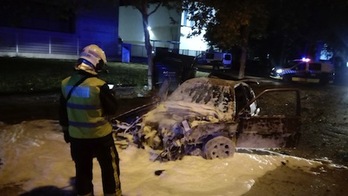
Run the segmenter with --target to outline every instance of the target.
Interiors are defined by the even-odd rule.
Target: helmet
[[[76,65],[75,69],[77,70],[81,70],[85,71],[94,75],[97,75],[97,72],[101,71],[106,63],[107,62],[105,52],[98,46],[94,44],[92,44],[85,47],[80,54],[77,65]]]

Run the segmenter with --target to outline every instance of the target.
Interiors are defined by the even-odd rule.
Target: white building
[[[149,28],[151,43],[155,50],[157,47],[172,49],[178,49],[179,53],[194,56],[207,49],[208,47],[202,35],[196,37],[188,38],[186,37],[191,31],[191,21],[187,20],[185,13],[179,13],[174,10],[169,10],[164,7],[160,7],[156,12],[149,17]],[[132,45],[132,56],[142,56],[146,55],[144,48],[144,32],[142,22],[142,17],[139,11],[131,6],[120,6],[119,11],[119,36],[123,41],[124,43],[128,43]],[[155,6],[151,6],[149,10],[153,10]]]

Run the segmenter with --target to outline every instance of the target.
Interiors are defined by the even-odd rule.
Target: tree
[[[268,34],[268,43],[273,49],[272,53],[278,57],[277,63],[282,64],[286,59],[297,58],[301,57],[303,55],[309,56],[314,58],[317,51],[318,50],[317,43],[325,43],[334,48],[342,48],[342,40],[346,38],[340,36],[346,34],[347,28],[345,28],[348,24],[345,18],[347,18],[348,12],[346,12],[348,4],[347,1],[341,0],[320,0],[316,1],[306,0],[279,1],[275,0],[267,5],[267,10],[269,10],[270,16],[269,25],[267,30]]]
[[[150,16],[154,13],[161,7],[165,7],[169,9],[174,9],[174,8],[178,9],[181,8],[181,1],[177,0],[122,0],[121,5],[127,6],[131,6],[138,10],[141,14],[145,40],[144,39],[145,44],[145,48],[147,52],[148,72],[148,87],[151,91],[153,88],[153,72],[154,67],[152,49],[153,51],[152,46],[150,40],[150,35],[148,29],[148,21]],[[153,10],[149,10],[151,5],[153,6]]]
[[[342,54],[345,49],[344,41],[348,23],[346,19],[348,14],[347,9],[348,3],[344,0],[320,0],[316,1],[306,0],[267,0],[253,1],[249,0],[239,1],[225,1],[203,0],[198,1],[190,0],[184,1],[184,9],[188,11],[191,19],[194,23],[192,35],[200,34],[204,28],[206,30],[205,39],[212,46],[222,49],[227,49],[232,46],[236,46],[241,49],[239,78],[244,77],[245,63],[248,52],[252,43],[262,44],[262,49],[270,52],[270,58],[274,59],[278,58],[278,63],[282,63],[287,58],[295,57],[299,58],[303,55],[308,55],[314,57],[318,49],[318,43],[325,43],[334,48],[340,48]],[[250,42],[257,40],[259,42]]]
[[[240,61],[239,78],[243,78],[244,76],[246,59],[247,58],[248,44],[250,37],[259,38],[257,37],[262,37],[264,31],[267,23],[268,13],[265,9],[264,2],[263,0],[257,1],[248,0],[240,1],[224,1],[204,0],[198,1],[188,0],[184,2],[183,8],[190,14],[189,20],[194,21],[193,31],[192,35],[200,34],[204,28],[207,33],[203,36],[210,46],[224,50],[228,50],[235,46],[240,47],[241,51]]]

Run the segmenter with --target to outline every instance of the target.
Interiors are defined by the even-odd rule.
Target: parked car
[[[322,84],[333,83],[335,76],[335,70],[333,64],[325,62],[314,62],[309,59],[303,58],[305,59],[300,59],[294,60],[282,67],[275,67],[271,70],[270,77],[276,79],[282,80],[288,82],[292,81],[297,82],[319,83]]]
[[[251,86],[244,82],[204,77],[201,77],[188,80],[179,86],[166,100],[161,102],[139,118],[135,118],[134,122],[130,122],[126,129],[133,137],[133,142],[139,146],[147,145],[153,149],[161,151],[158,155],[157,160],[163,161],[180,159],[185,155],[194,155],[201,156],[207,159],[222,158],[233,156],[236,148],[273,148],[292,147],[296,146],[300,134],[300,104],[299,91],[296,89],[267,89],[256,96]],[[280,95],[285,98],[279,99]]]
[[[212,69],[216,70],[223,69],[232,69],[232,54],[227,52],[204,52],[195,57],[195,60],[196,66],[200,67],[203,66],[212,66]]]

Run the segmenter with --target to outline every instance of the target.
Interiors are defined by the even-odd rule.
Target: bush
[[[8,58],[2,57],[0,59],[2,71],[0,73],[0,94],[17,93],[39,92],[50,91],[55,91],[59,92],[61,80],[72,74],[74,65],[76,61],[70,60],[35,59],[21,58]],[[99,74],[100,78],[108,82],[124,86],[139,86],[147,84],[147,65],[141,64],[110,62],[108,64],[109,74],[103,73]]]

